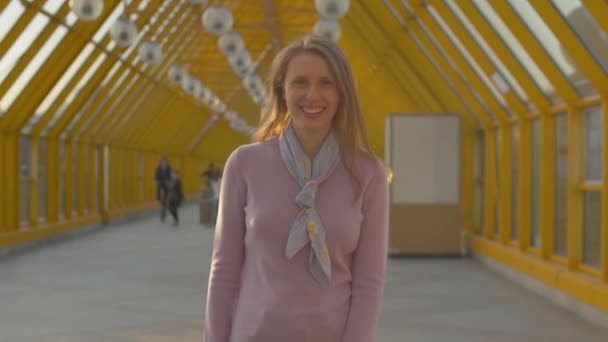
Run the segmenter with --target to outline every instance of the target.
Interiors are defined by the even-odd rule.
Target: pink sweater
[[[311,247],[306,246],[290,260],[284,255],[289,230],[299,210],[294,200],[300,189],[283,164],[276,139],[269,142],[241,146],[229,157],[224,171],[209,282],[205,320],[205,342],[375,342],[375,334],[383,290],[387,256],[388,234],[388,188],[384,166],[376,159],[368,156],[358,163],[362,178],[362,195],[355,201],[355,193],[346,169],[341,162],[329,178],[319,188],[316,207],[327,232],[327,241],[332,264],[332,275],[330,288],[323,288],[315,281],[308,268]]]

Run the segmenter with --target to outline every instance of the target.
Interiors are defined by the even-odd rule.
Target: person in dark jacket
[[[171,179],[171,168],[168,161],[167,157],[163,156],[160,160],[157,167],[155,172],[156,192],[157,199],[161,205],[161,221],[165,221],[164,220],[166,214],[167,204],[168,184]]]
[[[172,170],[172,174],[171,179],[168,184],[168,207],[169,211],[173,217],[175,226],[179,225],[178,209],[183,199],[182,185],[181,180],[179,176],[179,172],[176,170]]]

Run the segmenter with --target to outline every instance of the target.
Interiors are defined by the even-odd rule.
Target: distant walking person
[[[179,176],[179,172],[176,170],[172,170],[171,180],[168,183],[168,196],[167,200],[169,212],[170,212],[174,219],[174,224],[175,226],[179,225],[178,209],[183,199],[183,196],[181,180]]]
[[[156,197],[161,205],[161,221],[164,221],[165,215],[166,215],[167,203],[168,183],[171,179],[171,168],[165,155],[160,160],[157,167],[155,172],[156,192]]]

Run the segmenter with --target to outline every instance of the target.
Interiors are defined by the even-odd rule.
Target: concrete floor
[[[196,207],[191,205],[182,209],[182,226],[177,229],[168,224],[161,224],[156,216],[147,216],[135,221],[112,225],[108,228],[4,257],[0,259],[0,342],[52,341],[65,342],[202,341],[202,317],[213,235],[213,231],[198,225]],[[486,269],[473,259],[391,259],[377,342],[438,342],[565,341],[606,342],[608,331],[596,326]]]

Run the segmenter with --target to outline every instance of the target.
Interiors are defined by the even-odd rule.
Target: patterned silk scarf
[[[333,132],[328,135],[312,163],[302,150],[291,126],[289,126],[279,138],[279,146],[282,160],[300,188],[295,200],[301,209],[290,230],[286,248],[286,255],[290,259],[310,242],[312,248],[309,264],[310,270],[316,280],[324,287],[328,287],[331,279],[331,261],[326,242],[326,232],[315,207],[315,200],[319,185],[329,177],[340,160],[339,146]]]

